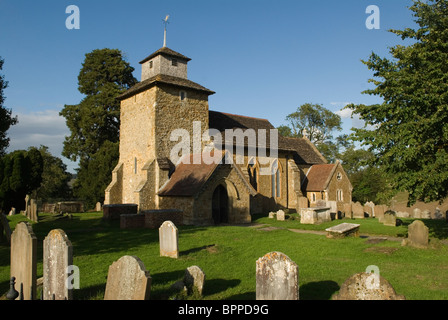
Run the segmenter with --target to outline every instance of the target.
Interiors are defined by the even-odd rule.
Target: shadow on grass
[[[238,286],[241,282],[241,280],[237,279],[225,280],[227,279],[209,279],[211,280],[206,280],[204,287],[204,296],[212,295],[217,293],[222,292],[234,287]]]
[[[300,300],[331,300],[332,295],[340,289],[339,285],[333,281],[328,280],[326,281],[310,282],[300,286],[299,296],[300,294]]]
[[[438,219],[402,219],[403,221],[403,225],[407,228],[416,220],[420,220],[428,227],[429,231],[429,237],[433,238],[442,239],[447,239],[448,237],[448,224],[446,220]]]
[[[198,252],[204,250],[208,250],[206,249],[212,250],[215,246],[215,244],[210,244],[212,245],[207,245],[199,247],[186,250],[178,252],[180,256],[188,255],[192,253]]]

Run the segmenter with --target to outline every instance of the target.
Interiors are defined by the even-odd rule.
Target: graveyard
[[[125,256],[136,256],[145,267],[150,278],[150,289],[146,298],[153,300],[183,299],[188,300],[256,300],[257,285],[256,262],[269,253],[279,253],[290,258],[298,272],[299,300],[331,300],[337,295],[345,281],[354,275],[365,271],[368,266],[377,266],[382,278],[386,279],[398,294],[408,300],[448,300],[448,283],[446,274],[448,266],[448,225],[445,220],[401,218],[398,226],[388,226],[373,218],[335,220],[318,224],[301,224],[298,213],[287,213],[283,222],[264,215],[253,215],[251,224],[208,226],[176,226],[178,238],[178,253],[162,255],[161,240],[158,228],[122,229],[119,222],[102,220],[102,211],[67,215],[39,213],[39,222],[35,223],[20,214],[7,217],[12,231],[23,221],[28,221],[37,239],[37,275],[38,283],[36,299],[41,299],[44,262],[45,240],[58,229],[63,231],[72,245],[73,263],[79,270],[79,289],[72,290],[72,300],[105,300],[109,267]],[[193,266],[198,266],[206,276],[201,292],[187,293],[177,286],[184,278],[186,270]],[[10,245],[3,243],[0,247],[0,299],[6,299],[10,280]],[[429,243],[423,248],[406,245],[409,228],[414,221],[421,221],[428,228]],[[355,236],[328,238],[325,230],[334,228],[342,223],[360,225]]]

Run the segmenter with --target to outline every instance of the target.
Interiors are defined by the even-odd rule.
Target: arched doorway
[[[227,191],[225,187],[221,185],[218,185],[215,190],[212,197],[212,217],[215,224],[223,223],[227,223],[228,221],[229,203],[229,199]]]

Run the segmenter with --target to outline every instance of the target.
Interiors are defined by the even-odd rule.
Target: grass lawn
[[[32,225],[38,240],[38,277],[42,277],[42,248],[43,240],[51,229],[61,228],[66,232],[73,245],[74,263],[80,269],[80,289],[74,291],[74,300],[103,299],[109,265],[124,255],[135,255],[143,261],[152,278],[151,299],[169,299],[173,294],[169,289],[172,284],[182,279],[186,267],[197,265],[204,270],[206,277],[203,300],[226,299],[255,299],[255,261],[268,252],[280,250],[299,265],[300,300],[328,299],[339,290],[342,283],[353,274],[364,271],[370,265],[377,265],[381,275],[389,281],[397,292],[408,299],[448,300],[448,245],[444,239],[448,238],[448,224],[443,220],[422,220],[430,229],[430,247],[426,249],[402,247],[400,241],[371,241],[372,237],[329,239],[319,234],[293,232],[288,229],[300,229],[322,231],[330,226],[345,222],[360,223],[360,234],[383,235],[393,237],[406,237],[407,227],[414,219],[402,219],[403,225],[396,227],[386,227],[373,218],[357,220],[337,220],[319,225],[301,225],[296,215],[290,215],[288,221],[275,221],[264,216],[254,216],[253,221],[257,225],[245,226],[220,226],[202,227],[178,226],[180,258],[176,259],[159,256],[158,230],[143,229],[121,230],[118,223],[103,222],[101,213],[82,213],[73,215],[72,219],[56,219],[51,215],[42,213],[40,222]],[[9,275],[10,247],[4,244],[0,248],[0,296],[9,290]],[[8,217],[12,230],[18,222],[28,220],[20,215]]]

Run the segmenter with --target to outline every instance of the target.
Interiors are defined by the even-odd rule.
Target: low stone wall
[[[120,217],[120,228],[122,229],[126,229],[143,228],[145,224],[145,215],[143,214],[121,214]]]
[[[103,219],[108,220],[120,220],[120,216],[122,215],[137,214],[138,206],[137,204],[111,204],[109,205],[104,205],[103,208]]]
[[[165,209],[163,210],[154,210],[142,211],[145,217],[145,221],[144,226],[146,228],[156,229],[160,227],[164,221],[168,220],[173,222],[176,226],[183,225],[183,213],[181,210],[171,209]]]

